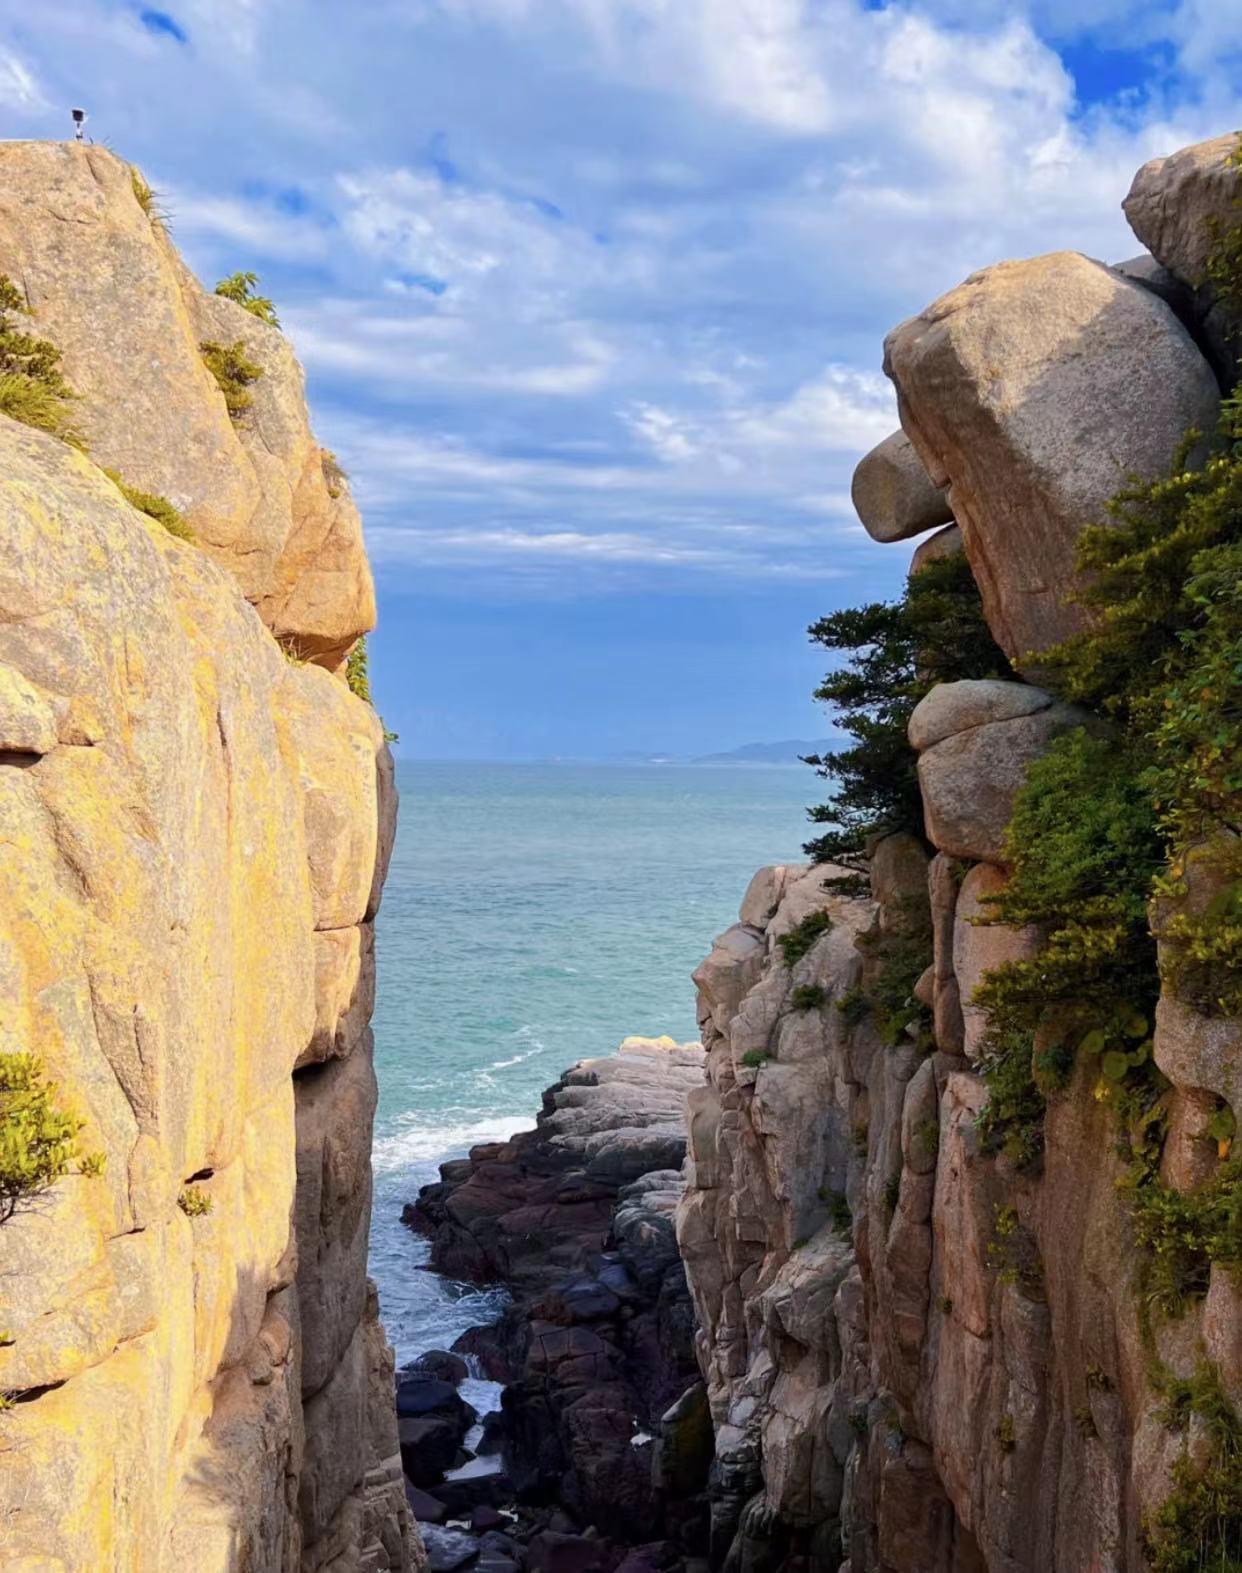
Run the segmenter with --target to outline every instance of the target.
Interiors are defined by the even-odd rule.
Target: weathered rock
[[[367,1123],[373,1088],[364,1001],[348,1029],[352,1056],[318,1075],[343,1101],[295,1091],[292,1072],[316,1034],[317,919],[339,912],[358,925],[373,894],[379,841],[376,779],[383,748],[378,719],[329,672],[290,664],[213,551],[181,542],[127,504],[88,456],[0,418],[0,765],[2,1050],[36,1049],[103,1173],[67,1177],[39,1208],[5,1223],[0,1295],[0,1385],[26,1397],[6,1418],[0,1509],[5,1555],[15,1566],[289,1568],[408,1568],[414,1553],[396,1458],[389,1354],[366,1288]],[[197,354],[174,254],[135,203],[126,166],[101,149],[7,144],[0,152],[0,265],[25,291],[83,397],[74,414],[98,442],[93,452],[188,505],[194,476],[240,528],[256,481]],[[211,1209],[190,1219],[177,1198],[192,1183]]]
[[[898,542],[951,522],[953,515],[942,488],[934,484],[905,431],[898,431],[869,452],[860,462],[853,475],[851,497],[858,516],[873,539],[882,542]]]
[[[965,549],[960,527],[955,523],[939,530],[919,544],[912,555],[908,576],[913,578],[928,564],[958,555]]]
[[[1158,263],[1193,294],[1193,310],[1225,387],[1233,385],[1237,371],[1236,316],[1217,300],[1207,278],[1209,255],[1217,235],[1238,222],[1242,177],[1230,161],[1238,147],[1238,135],[1232,133],[1181,149],[1170,156],[1152,159],[1139,170],[1122,205],[1130,226]]]
[[[971,1059],[976,1059],[987,1025],[985,1013],[974,1003],[974,994],[989,972],[1006,963],[1031,958],[1038,949],[1038,934],[1033,928],[1016,929],[990,920],[996,915],[988,900],[1003,893],[1006,881],[1002,871],[988,864],[977,864],[962,879],[956,906],[952,956],[964,1023],[963,1052]]]
[[[954,735],[978,726],[1015,719],[1048,709],[1054,702],[1053,696],[1031,685],[996,680],[964,680],[936,685],[916,707],[907,726],[910,745],[921,752]]]
[[[1054,738],[1079,727],[1096,725],[1090,714],[1074,706],[1056,703],[1012,719],[973,725],[927,748],[919,757],[918,774],[923,800],[926,834],[937,849],[954,857],[1004,863],[1005,837],[1017,792],[1024,783],[1028,766],[1044,754]],[[1006,689],[1005,698],[1028,703],[1021,685],[987,684],[987,689]]]
[[[374,620],[374,598],[357,513],[346,490],[328,484],[321,450],[309,431],[301,370],[285,337],[231,301],[203,293],[176,255],[163,228],[144,211],[135,196],[130,165],[91,143],[17,141],[0,148],[0,272],[12,276],[34,312],[38,331],[60,347],[67,379],[80,398],[73,413],[98,462],[117,469],[131,485],[168,497],[186,515],[202,548],[231,572],[274,633],[314,659],[333,666]],[[198,348],[204,339],[243,344],[265,373],[253,386],[254,408],[234,423]]]
[[[903,424],[935,484],[945,485],[993,634],[1015,663],[1084,627],[1084,613],[1065,596],[1074,579],[1074,549],[1083,525],[1104,520],[1106,503],[1133,474],[1151,478],[1165,471],[1187,428],[1213,428],[1219,392],[1209,366],[1169,308],[1152,293],[1078,254],[1064,252],[987,268],[893,331],[885,343],[885,367],[897,386]]]

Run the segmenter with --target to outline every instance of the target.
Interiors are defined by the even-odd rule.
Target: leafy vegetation
[[[1193,1418],[1199,1435],[1192,1453],[1191,1441],[1173,1467],[1173,1491],[1144,1522],[1144,1547],[1151,1573],[1238,1573],[1242,1566],[1242,1424],[1223,1391],[1216,1369],[1203,1360],[1189,1379],[1161,1378],[1166,1398],[1159,1417],[1172,1430],[1188,1432]]]
[[[828,827],[804,848],[817,861],[833,861],[862,875],[867,839],[879,833],[908,829],[921,836],[923,824],[914,753],[907,740],[907,726],[915,705],[936,684],[957,679],[1008,676],[1011,669],[984,622],[978,592],[966,558],[961,553],[931,562],[910,579],[902,600],[838,611],[811,625],[810,639],[832,651],[846,653],[846,663],[828,674],[814,696],[834,707],[836,724],[854,740],[851,746],[837,752],[806,758],[819,775],[836,784],[832,799],[809,812],[814,823]]]
[[[832,929],[832,918],[827,909],[811,913],[778,939],[783,958],[787,966],[792,967],[810,951],[822,936]]]
[[[253,271],[237,271],[216,284],[214,293],[235,303],[260,320],[274,327],[281,326],[272,300],[254,293],[260,277]]]
[[[757,1069],[769,1062],[771,1056],[761,1049],[750,1049],[743,1054],[741,1062],[746,1068]]]
[[[791,1005],[794,1010],[801,1011],[811,1011],[821,1008],[825,1003],[827,998],[824,988],[819,985],[798,985],[791,993]]]
[[[179,539],[189,542],[194,541],[194,535],[181,513],[167,498],[129,486],[115,469],[104,468],[104,472],[131,505],[158,522],[172,535]]]
[[[31,1206],[68,1172],[80,1157],[76,1143],[82,1123],[56,1106],[54,1085],[46,1081],[39,1059],[30,1053],[0,1053],[0,1224],[10,1220],[18,1210]],[[99,1155],[89,1155],[82,1160],[84,1173],[99,1173],[103,1165]]]
[[[61,351],[49,341],[26,333],[14,317],[31,315],[19,290],[7,275],[0,275],[0,413],[34,428],[59,437],[82,449],[86,443],[71,423],[71,405],[75,396],[61,370]]]
[[[369,662],[366,635],[362,635],[355,643],[348,654],[346,662],[346,680],[351,692],[357,697],[369,704],[372,702],[369,681]]]
[[[212,1197],[199,1185],[188,1185],[182,1189],[178,1197],[178,1205],[184,1214],[191,1219],[208,1215],[212,1210]]]
[[[214,341],[203,341],[200,345],[200,355],[222,391],[230,417],[237,421],[253,404],[253,396],[248,390],[263,374],[263,367],[247,357],[243,341],[238,340],[228,346]]]

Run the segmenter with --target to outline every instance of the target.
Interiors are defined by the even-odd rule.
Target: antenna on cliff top
[[[83,125],[86,118],[86,111],[80,108],[75,108],[71,110],[72,117],[75,127],[75,139],[80,142],[84,140],[83,129]]]

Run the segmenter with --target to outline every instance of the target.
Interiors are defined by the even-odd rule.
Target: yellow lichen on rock
[[[389,762],[378,718],[336,678],[313,666],[291,666],[230,572],[129,506],[89,460],[52,438],[0,418],[0,728],[7,733],[0,757],[0,980],[6,994],[0,1048],[37,1052],[64,1106],[83,1122],[82,1149],[106,1155],[100,1176],[70,1176],[2,1229],[0,1389],[26,1397],[0,1418],[0,1567],[295,1569],[304,1553],[297,1490],[304,1430],[299,1295],[337,1307],[327,1344],[316,1344],[316,1406],[329,1435],[359,1438],[357,1457],[336,1455],[336,1493],[350,1523],[365,1523],[366,1477],[380,1462],[363,1449],[375,1395],[336,1366],[367,1333],[364,1250],[370,1199],[368,1145],[350,1154],[353,1177],[337,1221],[328,1202],[306,1226],[337,1231],[343,1251],[297,1284],[295,1066],[329,1030],[336,1054],[360,1061],[345,1123],[366,1128],[374,1095],[364,1011],[353,1007],[369,940]],[[330,1008],[316,1006],[323,960],[321,930],[343,937]],[[176,1204],[188,1185],[211,1204],[191,1219]],[[398,1541],[408,1532],[403,1505],[391,1502]],[[357,1279],[343,1290],[324,1281],[334,1270]]]

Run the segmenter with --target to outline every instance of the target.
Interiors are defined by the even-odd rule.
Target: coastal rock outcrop
[[[388,1349],[365,1273],[374,1081],[367,1016],[373,991],[371,933],[396,806],[381,722],[330,670],[289,660],[272,634],[293,631],[278,602],[329,666],[369,618],[369,581],[354,520],[350,607],[337,618],[296,501],[264,538],[245,534],[271,498],[199,358],[187,274],[135,197],[128,166],[99,148],[11,143],[0,149],[0,263],[38,308],[38,330],[54,336],[82,398],[74,413],[91,453],[0,416],[0,821],[0,968],[6,1004],[0,1054],[37,1056],[59,1109],[81,1125],[72,1172],[0,1225],[0,1454],[0,1565],[13,1568],[281,1573],[415,1568],[422,1554],[404,1502]],[[177,495],[201,532],[199,545],[179,539],[124,499],[97,458]],[[293,436],[271,452],[286,480],[309,464],[311,446],[291,351],[269,362]],[[295,572],[291,541],[309,554]]]
[[[1121,672],[1092,712],[1054,697],[1054,660],[1043,685],[981,677],[931,686],[908,721],[921,797],[906,831],[876,829],[851,867],[772,868],[755,875],[740,915],[696,973],[707,1077],[687,1098],[689,1150],[676,1230],[692,1293],[715,1447],[709,1483],[711,1566],[803,1573],[1126,1573],[1228,1565],[1242,1550],[1236,1440],[1242,1433],[1242,1302],[1238,1290],[1236,1117],[1239,1097],[1236,731],[1206,679],[1165,699],[1158,811],[1171,815],[1170,759],[1208,777],[1184,843],[1149,828],[1152,744],[1110,699],[1137,693],[1155,710],[1145,673]],[[1202,286],[1212,237],[1242,220],[1242,178],[1232,136],[1146,166],[1125,207],[1156,260],[1140,280],[1068,252],[983,270],[892,333],[885,348],[905,430],[958,522],[916,549],[916,569],[962,545],[993,637],[1015,665],[1092,624],[1078,596],[1075,542],[1123,486],[1159,483],[1131,535],[1154,560],[1188,515],[1155,509],[1237,462],[1223,445],[1202,471],[1160,482],[1187,430],[1215,431],[1220,393],[1208,362],[1222,302]],[[1193,704],[1219,723],[1196,752],[1174,730]],[[1024,797],[1020,834],[1041,837],[1035,859],[1009,830],[1018,792],[1038,764],[1041,793]],[[1121,865],[1149,856],[1131,886],[1137,918],[1109,905]],[[1236,553],[1236,530],[1203,511],[1195,541]],[[1193,647],[1209,623],[1198,600],[1179,639]],[[1098,954],[1124,956],[1129,972],[1091,971]],[[1147,632],[1129,582],[1116,601]],[[1228,558],[1220,604],[1232,607],[1235,556]],[[1101,858],[1095,885],[1071,861]]]
[[[505,1283],[516,1297],[497,1327],[475,1329],[458,1344],[505,1384],[498,1431],[505,1475],[497,1501],[513,1501],[526,1514],[555,1509],[560,1518],[525,1538],[532,1568],[567,1565],[612,1569],[624,1563],[627,1547],[642,1545],[660,1561],[634,1565],[672,1567],[695,1545],[695,1528],[710,1450],[710,1433],[694,1362],[692,1310],[673,1225],[686,1149],[685,1096],[702,1079],[703,1053],[699,1046],[633,1037],[614,1056],[578,1062],[546,1093],[536,1127],[505,1142],[475,1146],[468,1159],[443,1165],[444,1180],[424,1188],[405,1220],[432,1240],[432,1264],[458,1278]],[[440,1486],[427,1479],[420,1458],[415,1465],[431,1504],[452,1505],[461,1498],[454,1475]]]

